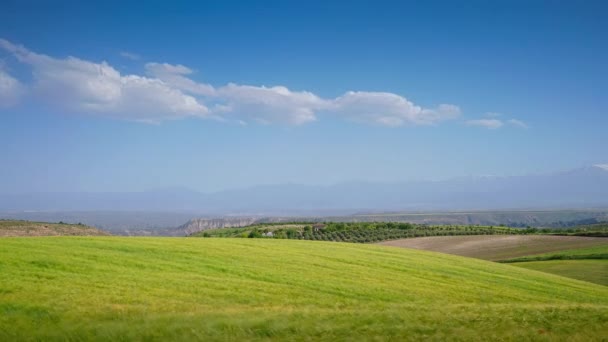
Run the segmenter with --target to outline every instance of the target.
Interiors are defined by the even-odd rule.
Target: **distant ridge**
[[[70,224],[61,222],[59,223],[37,222],[17,220],[0,220],[0,237],[34,236],[106,236],[111,234],[99,229],[81,224]]]
[[[523,209],[608,208],[608,164],[597,164],[563,172],[520,176],[490,177],[468,177],[437,181],[369,182],[349,182],[326,186],[299,185],[295,184],[254,186],[250,188],[224,191],[213,193],[203,193],[180,188],[164,188],[152,191],[141,192],[0,194],[0,211],[173,211],[194,212],[200,215],[299,215],[324,211],[326,214],[365,211],[471,210]]]

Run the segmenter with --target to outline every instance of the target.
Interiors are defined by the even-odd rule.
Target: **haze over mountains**
[[[300,215],[304,214],[325,215],[345,214],[363,211],[420,210],[474,210],[540,208],[588,208],[608,206],[608,165],[600,164],[557,173],[533,175],[500,177],[469,177],[437,181],[371,182],[349,182],[328,186],[315,186],[291,184],[258,186],[244,189],[230,190],[213,193],[204,193],[182,189],[164,189],[142,192],[84,193],[48,193],[0,194],[0,211],[8,212],[31,211],[113,211],[190,212],[200,215]]]

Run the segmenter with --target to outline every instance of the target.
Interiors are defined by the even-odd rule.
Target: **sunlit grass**
[[[109,340],[132,339],[185,340],[241,339],[372,339],[376,337],[402,339],[526,339],[544,337],[586,341],[599,340],[608,334],[608,288],[506,265],[436,253],[367,245],[267,239],[122,238],[118,237],[48,237],[44,238],[5,238],[0,240],[0,340],[47,339],[90,339]]]

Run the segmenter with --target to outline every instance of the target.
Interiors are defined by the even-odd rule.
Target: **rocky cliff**
[[[230,217],[226,218],[199,218],[193,219],[181,226],[175,229],[184,235],[189,235],[196,232],[212,229],[223,228],[242,227],[250,225],[258,222],[261,218],[253,217]]]

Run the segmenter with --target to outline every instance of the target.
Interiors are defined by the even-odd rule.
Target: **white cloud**
[[[501,120],[495,119],[478,119],[476,120],[470,120],[466,121],[466,124],[470,126],[477,126],[486,128],[491,129],[497,129],[503,126],[504,124]]]
[[[491,129],[497,129],[502,127],[506,124],[517,127],[526,129],[530,127],[524,122],[520,120],[514,119],[505,120],[505,121],[498,119],[503,114],[489,112],[484,114],[485,118],[465,121],[466,125],[471,126],[477,126],[486,128]]]
[[[141,56],[137,54],[129,52],[123,51],[124,52],[120,52],[120,56],[131,60],[136,61],[141,59]]]
[[[265,87],[230,83],[217,88],[211,85],[194,81],[190,76],[195,72],[186,66],[163,63],[149,63],[145,65],[146,75],[123,75],[106,62],[92,62],[73,57],[60,59],[33,52],[0,38],[0,48],[10,52],[20,62],[31,67],[33,79],[30,85],[35,99],[41,99],[58,106],[78,113],[103,115],[117,118],[147,122],[154,122],[191,116],[217,119],[240,124],[255,122],[266,124],[278,123],[292,125],[300,125],[318,120],[320,115],[334,115],[356,122],[389,126],[412,125],[429,125],[460,116],[460,110],[456,105],[442,104],[435,108],[424,108],[397,94],[381,92],[352,91],[333,99],[325,99],[308,91],[294,91],[282,86]],[[123,57],[135,59],[136,55],[123,52]]]
[[[229,84],[216,90],[216,97],[226,103],[213,113],[224,113],[244,119],[250,119],[262,123],[273,123],[277,122],[298,125],[303,124],[317,120],[317,114],[322,113],[337,115],[356,122],[367,123],[389,126],[399,126],[405,124],[426,125],[457,117],[460,113],[460,109],[456,106],[450,105],[441,105],[434,109],[426,109],[415,105],[406,99],[396,94],[375,92],[349,92],[335,99],[324,99],[310,92],[301,91],[296,93],[283,86],[269,87],[260,87],[244,85]]]
[[[277,123],[282,123],[298,125],[314,121],[317,119],[315,114],[317,110],[327,107],[328,103],[327,101],[310,92],[294,92],[285,87],[280,86],[272,87],[260,87],[244,85],[230,84],[216,90],[219,98],[225,100],[226,104],[222,106],[221,112],[256,121],[264,124]]]
[[[423,125],[434,124],[444,120],[455,118],[460,115],[460,110],[457,106],[451,105],[441,105],[434,109],[429,109],[423,108],[414,104],[403,97],[392,93],[380,92],[353,92],[351,91],[331,101],[330,111],[336,113],[356,122],[376,124],[390,126],[399,126],[405,124],[410,124]]]
[[[595,164],[594,166],[604,170],[608,171],[608,164]]]
[[[34,80],[33,89],[40,97],[63,108],[82,113],[100,114],[123,119],[147,122],[159,122],[163,120],[191,116],[203,117],[208,115],[208,109],[195,98],[182,92],[178,89],[169,86],[161,80],[134,75],[122,75],[115,69],[105,62],[97,63],[87,61],[72,57],[57,59],[45,55],[34,53],[22,47],[0,39],[0,47],[12,53],[21,62],[31,66]]]
[[[213,96],[215,93],[215,89],[210,85],[195,82],[185,76],[193,73],[192,70],[182,65],[173,65],[165,63],[147,63],[145,66],[148,75],[158,78],[171,86],[191,94],[206,96]]]
[[[14,105],[18,103],[19,99],[23,94],[26,88],[15,78],[10,75],[6,72],[0,69],[0,107],[9,107]]]
[[[507,122],[512,125],[515,126],[526,129],[530,127],[524,122],[520,120],[515,119],[511,119],[507,121]]]

